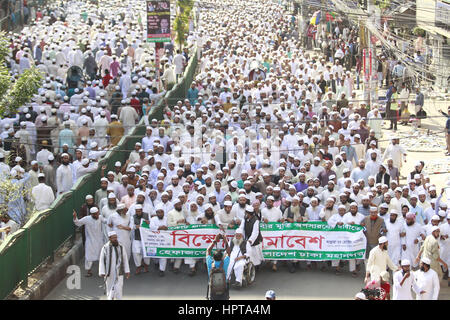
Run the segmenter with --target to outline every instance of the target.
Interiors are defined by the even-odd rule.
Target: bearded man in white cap
[[[250,260],[257,268],[263,260],[262,247],[262,243],[263,239],[259,228],[260,226],[259,221],[254,214],[254,210],[252,206],[247,205],[245,211],[245,216],[236,232],[242,233],[246,242],[246,252],[250,258]]]
[[[58,168],[56,172],[56,184],[58,192],[58,194],[61,194],[71,189],[73,184],[73,169],[69,161],[69,154],[65,153],[61,155],[62,163]]]
[[[416,291],[416,300],[437,300],[439,295],[440,287],[439,279],[438,274],[430,267],[431,263],[430,259],[426,257],[422,257],[420,266],[420,270],[417,271],[413,274],[419,290]]]
[[[410,261],[407,259],[403,259],[401,262],[401,270],[397,271],[393,274],[393,293],[392,300],[413,300],[411,292],[412,287],[415,292],[420,292],[420,288],[418,287],[414,276],[411,272]]]
[[[114,230],[108,233],[109,241],[102,247],[99,260],[99,276],[105,279],[106,292],[108,300],[122,300],[123,280],[124,274],[128,280],[130,273],[127,252],[125,248],[119,243],[117,234]]]
[[[113,231],[115,231],[118,237],[119,241],[123,246],[126,251],[126,254],[128,258],[131,256],[131,239],[130,235],[133,225],[132,220],[128,213],[128,211],[124,203],[119,203],[117,206],[116,212],[109,216],[107,223],[109,227]]]
[[[85,270],[87,270],[87,277],[92,276],[92,268],[93,262],[98,261],[104,242],[102,228],[103,221],[103,217],[99,215],[99,211],[97,207],[92,207],[90,210],[90,215],[84,217],[80,219],[77,218],[77,214],[75,210],[73,212],[73,221],[76,226],[85,226],[86,241],[85,242]]]
[[[163,206],[161,204],[157,204],[155,208],[156,214],[156,215],[151,218],[150,223],[150,230],[153,231],[166,230],[168,229],[168,225],[166,215],[165,215]],[[164,276],[164,271],[165,273],[167,263],[167,259],[165,258],[158,258],[159,268],[159,276]],[[179,203],[175,206],[179,208],[181,204],[180,200],[175,200]],[[179,260],[181,265],[181,259],[176,260],[178,261]]]
[[[389,267],[393,272],[399,269],[392,261],[389,256],[387,250],[388,246],[388,242],[387,237],[383,236],[378,239],[379,245],[370,251],[368,261],[367,259],[365,282],[367,283],[369,279],[369,275],[371,281],[379,281],[381,273]]]
[[[386,231],[386,235],[389,244],[388,248],[388,252],[389,256],[394,263],[398,263],[401,258],[401,238],[405,236],[403,219],[398,219],[398,212],[394,209],[390,211],[390,216],[389,220],[385,220]]]
[[[447,223],[444,223],[439,227],[441,232],[440,233],[440,246],[441,250],[440,255],[442,260],[446,262],[448,266],[450,263],[450,211],[447,215],[446,220],[447,218]],[[448,267],[446,271],[444,268],[444,279],[448,279],[448,286],[450,286],[449,271]]]
[[[420,249],[419,243],[425,239],[425,231],[423,227],[415,221],[415,213],[407,213],[404,226],[405,235],[402,239],[402,250],[401,259],[407,259],[413,263],[412,267],[417,267],[417,262],[414,261]]]
[[[150,262],[150,258],[143,258],[143,249],[141,240],[140,227],[143,220],[149,225],[150,224],[149,217],[148,213],[143,212],[143,208],[142,204],[136,204],[134,207],[135,214],[132,216],[133,224],[132,222],[133,228],[133,233],[132,250],[134,262],[136,266],[136,274],[139,274],[141,272],[142,264],[142,259],[143,261],[144,272],[148,273],[148,266]]]
[[[238,287],[242,287],[242,281],[243,273],[246,262],[247,255],[246,254],[246,241],[244,241],[243,233],[236,232],[231,242],[231,247],[230,245],[231,252],[230,257],[230,261],[227,273],[230,278],[233,271],[235,276],[235,281],[234,286]]]
[[[448,265],[440,257],[440,249],[439,245],[440,229],[438,226],[433,226],[431,229],[431,234],[427,236],[416,258],[416,263],[418,263],[421,257],[427,257],[430,261],[430,266],[437,274],[439,279],[441,279],[443,274],[440,264],[444,265],[444,269],[448,269]]]

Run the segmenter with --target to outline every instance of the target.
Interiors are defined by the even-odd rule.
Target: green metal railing
[[[26,286],[28,282],[28,276],[42,264],[49,259],[53,259],[55,253],[65,242],[73,237],[75,233],[75,227],[72,220],[73,209],[78,211],[84,202],[86,194],[93,194],[100,186],[101,165],[107,164],[106,172],[113,169],[116,161],[124,163],[129,156],[128,152],[118,150],[132,150],[136,142],[141,140],[141,137],[145,135],[145,129],[144,118],[128,135],[123,137],[115,147],[111,149],[99,163],[99,169],[95,172],[88,174],[78,181],[71,190],[59,196],[48,210],[42,211],[32,218],[18,231],[6,239],[0,246],[0,299],[4,299],[16,289],[18,285]],[[187,67],[183,79],[167,93],[151,111],[149,118],[154,119],[163,120],[164,99],[171,105],[182,97],[186,96],[188,88],[193,79],[197,64],[196,50]]]

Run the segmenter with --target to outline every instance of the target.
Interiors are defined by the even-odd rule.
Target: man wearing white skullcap
[[[431,234],[428,235],[423,243],[419,252],[416,258],[416,264],[420,259],[422,257],[426,257],[431,261],[430,266],[438,275],[439,280],[442,278],[443,274],[440,264],[443,264],[444,270],[448,270],[448,266],[445,261],[442,260],[440,256],[440,248],[439,244],[440,230],[439,226],[431,226]]]
[[[124,203],[119,203],[116,210],[113,214],[108,217],[107,223],[111,230],[117,233],[118,240],[123,246],[126,252],[127,257],[130,258],[131,256],[131,236],[130,234],[133,227],[133,221],[130,216],[127,208]]]
[[[393,272],[400,268],[394,264],[390,258],[387,251],[388,246],[388,242],[387,237],[383,236],[378,239],[379,245],[370,251],[366,266],[366,271],[365,282],[367,283],[369,279],[369,275],[371,281],[379,281],[381,273],[386,270],[388,266]]]
[[[440,289],[440,284],[438,275],[431,267],[431,260],[426,257],[422,257],[420,264],[420,269],[414,273],[415,281],[419,290],[416,291],[416,300],[438,300],[439,293]]]
[[[164,213],[164,209],[162,205],[161,204],[157,204],[155,208],[156,215],[151,218],[150,223],[150,230],[155,231],[163,230],[167,230],[168,229],[167,218],[165,214]],[[158,258],[159,266],[159,276],[164,276],[164,271],[165,273],[167,263],[167,259],[165,258]],[[174,201],[174,206],[179,208],[181,204],[180,199],[179,201],[178,199]],[[179,258],[178,260],[182,261]]]
[[[404,258],[401,262],[401,270],[397,271],[393,274],[393,293],[392,300],[414,300],[411,293],[411,289],[415,289],[413,290],[420,293],[420,289],[417,285],[414,274],[411,273],[410,261]]]
[[[135,204],[134,207],[135,212],[132,218],[133,224],[132,222],[133,235],[132,248],[133,258],[136,268],[136,274],[140,274],[142,266],[142,260],[143,262],[144,272],[148,273],[148,266],[150,262],[150,258],[143,258],[144,253],[144,249],[142,246],[140,228],[142,221],[145,221],[148,225],[150,224],[149,215],[147,212],[143,212],[143,208],[142,204]]]
[[[109,241],[102,247],[99,260],[99,275],[101,278],[105,278],[107,300],[122,300],[123,280],[124,274],[128,280],[130,275],[130,271],[127,252],[123,245],[119,242],[117,232],[115,231],[111,231],[108,233]]]
[[[32,196],[35,204],[35,210],[40,211],[48,209],[55,199],[53,191],[51,187],[45,184],[45,175],[42,173],[38,173],[38,185],[34,186],[31,191]]]
[[[77,214],[75,210],[73,212],[73,221],[76,226],[84,226],[85,228],[86,239],[85,244],[85,270],[87,270],[87,277],[92,276],[92,267],[94,262],[99,260],[100,253],[104,243],[102,228],[104,221],[103,217],[99,215],[99,211],[97,207],[91,207],[89,211],[90,215],[84,217],[80,219],[77,218]]]

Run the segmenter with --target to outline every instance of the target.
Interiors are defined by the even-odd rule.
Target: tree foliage
[[[4,32],[0,32],[0,118],[3,118],[7,114],[16,112],[18,108],[29,102],[35,93],[36,94],[41,85],[43,78],[43,74],[34,66],[26,70],[16,78],[13,82],[12,77],[6,65],[6,60],[10,53],[9,42]]]
[[[185,35],[189,29],[189,21],[194,3],[194,0],[177,0],[178,11],[176,17],[174,21],[174,30],[176,34],[175,41],[181,49],[185,43]]]

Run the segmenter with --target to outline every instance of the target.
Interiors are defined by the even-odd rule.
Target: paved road
[[[358,278],[352,278],[349,272],[338,277],[330,270],[323,272],[316,269],[306,271],[306,265],[301,262],[301,269],[293,274],[289,273],[286,267],[281,265],[277,272],[273,272],[267,267],[262,268],[257,274],[255,283],[249,287],[238,290],[231,288],[230,299],[241,299],[254,300],[263,298],[266,290],[271,289],[275,290],[279,299],[351,299],[356,292],[360,290],[363,279],[363,274]],[[137,275],[132,274],[129,280],[125,280],[124,289],[124,299],[204,299],[206,294],[207,276],[205,267],[203,264],[195,277],[188,276],[188,269],[184,269],[182,273],[176,275],[167,270],[165,277],[159,277],[156,268],[152,267],[149,273]],[[46,298],[51,300],[70,299],[105,299],[101,286],[103,281],[97,276],[90,278],[81,277],[81,290],[69,290],[66,285],[67,276]],[[84,276],[83,261],[79,265]]]
[[[352,299],[355,293],[361,290],[364,276],[361,272],[359,277],[354,278],[347,272],[337,277],[330,269],[322,273],[319,269],[306,270],[306,265],[302,262],[296,273],[290,274],[284,264],[280,266],[277,272],[271,271],[267,265],[257,273],[256,282],[249,287],[238,290],[231,288],[230,295],[231,299],[254,300],[262,299],[268,289],[275,290],[279,300],[300,300],[304,299],[321,300],[339,300]],[[125,280],[123,300],[200,300],[205,299],[207,280],[206,268],[203,264],[195,277],[188,276],[188,269],[183,269],[181,273],[176,275],[167,270],[165,277],[159,277],[157,269],[152,266],[150,272],[146,274],[134,275],[134,266],[130,266],[133,272],[129,280]],[[66,285],[67,277],[47,296],[45,300],[105,300],[102,287],[102,280],[97,276],[89,278],[82,277],[80,290],[75,289],[69,290]],[[446,282],[442,281],[440,299],[450,300],[450,290]],[[84,276],[83,261],[79,265]]]

